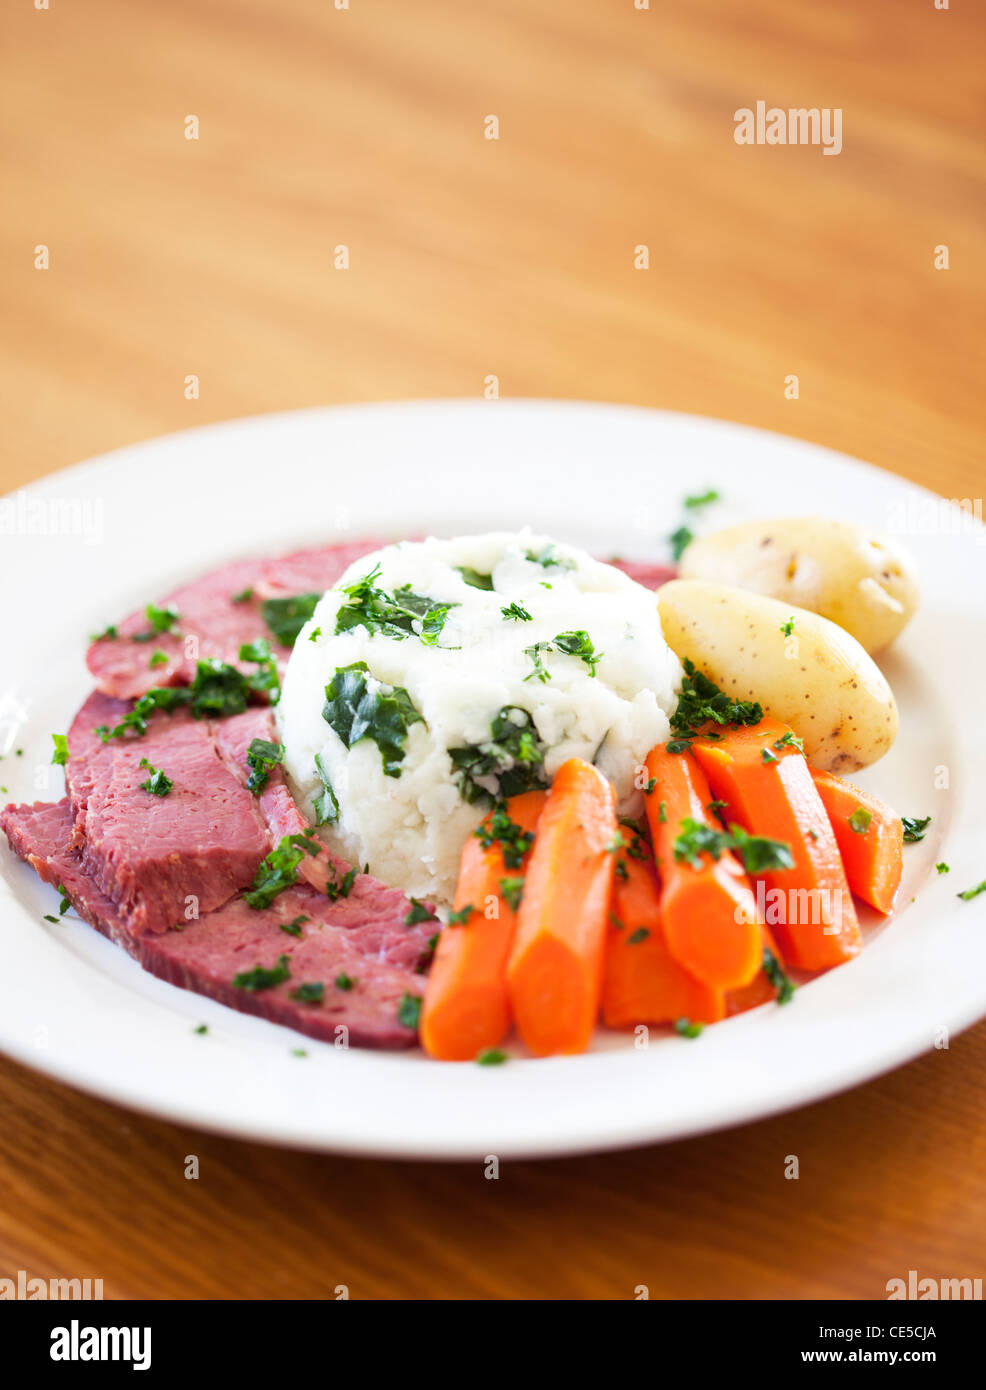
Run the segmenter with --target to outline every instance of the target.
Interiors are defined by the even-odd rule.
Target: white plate
[[[196,430],[119,451],[55,475],[0,504],[0,568],[5,686],[0,693],[0,782],[14,801],[61,796],[62,773],[49,765],[51,731],[63,731],[90,687],[83,659],[87,634],[228,558],[373,532],[397,535],[531,525],[607,554],[664,558],[663,538],[680,523],[682,495],[715,485],[725,496],[706,524],[814,510],[901,532],[918,559],[926,590],[922,610],[885,666],[901,705],[901,733],[894,751],[861,779],[905,814],[935,816],[925,842],[908,846],[901,912],[871,934],[861,958],[803,987],[789,1007],[766,1007],[708,1029],[696,1042],[657,1033],[646,1049],[604,1033],[590,1055],[486,1067],[429,1062],[420,1055],[337,1051],[157,981],[79,920],[47,924],[57,895],[0,847],[0,1049],[30,1066],[127,1106],[239,1136],[332,1151],[435,1158],[563,1154],[662,1140],[754,1119],[863,1081],[933,1046],[986,1013],[986,897],[961,903],[955,893],[986,876],[981,804],[986,768],[982,721],[986,660],[981,602],[986,578],[986,529],[927,493],[864,464],[803,443],[720,422],[608,405],[524,401],[421,403],[320,410],[252,419]],[[949,876],[933,872],[941,858],[952,864]]]

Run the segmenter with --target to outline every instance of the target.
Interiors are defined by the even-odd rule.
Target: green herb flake
[[[677,528],[669,537],[672,559],[675,564],[679,562],[685,550],[694,539],[694,534],[689,527],[682,525]]]
[[[57,890],[60,895],[59,911],[59,915],[64,915],[72,906],[71,900],[66,889],[62,883],[57,883]]]
[[[160,649],[154,651],[149,659],[149,668],[153,669],[158,667],[167,663],[169,655]]]
[[[985,879],[977,885],[961,892],[956,895],[964,901],[969,901],[986,892],[986,879]]]
[[[43,920],[53,924],[59,924],[59,918],[55,916],[48,914],[44,914]]]
[[[453,769],[457,773],[460,795],[470,804],[495,805],[497,801],[545,786],[543,767],[544,751],[532,718],[528,712],[517,706],[503,706],[491,722],[490,738],[483,743],[448,749]]]
[[[263,602],[261,611],[263,620],[277,642],[284,646],[293,646],[303,627],[312,616],[318,603],[323,595],[319,593],[306,593],[289,597],[268,599]]]
[[[52,736],[54,747],[54,751],[50,762],[54,765],[63,765],[67,763],[69,755],[67,736],[60,734],[53,734]]]
[[[640,944],[650,937],[650,929],[645,927],[639,927],[633,931],[627,939],[627,945],[632,946]]]
[[[252,992],[257,992],[272,988],[290,979],[289,958],[285,955],[280,955],[276,965],[270,969],[260,966],[233,976],[232,987]]]
[[[520,868],[524,858],[534,841],[534,833],[524,830],[510,818],[509,812],[506,806],[500,805],[474,833],[484,848],[489,849],[495,844],[499,844],[506,868]]]
[[[344,992],[348,992],[352,990],[358,981],[355,978],[350,976],[345,972],[341,972],[335,979],[334,983],[336,988]]]
[[[686,657],[683,662],[684,675],[676,709],[670,720],[671,729],[679,737],[667,745],[668,751],[678,753],[688,751],[701,726],[710,722],[719,726],[734,725],[756,725],[763,717],[763,710],[758,702],[733,700],[722,691]]]
[[[321,714],[348,749],[365,737],[377,743],[386,776],[399,777],[405,753],[405,743],[411,724],[424,722],[404,687],[386,687],[377,682],[370,687],[369,669],[364,661],[337,669],[331,682],[325,687],[326,701]]]
[[[903,833],[903,841],[908,842],[920,842],[924,837],[928,826],[933,818],[929,816],[921,818],[902,817]]]
[[[790,1001],[796,988],[781,966],[776,956],[770,949],[765,947],[763,954],[763,969],[768,981],[775,991],[778,1004],[784,1004]]]
[[[209,1031],[208,1026],[204,1024],[201,1024],[192,1030],[195,1035],[206,1035]]]
[[[94,643],[103,640],[110,640],[118,638],[118,629],[116,625],[109,625],[101,632],[90,635],[90,642]]]
[[[542,660],[541,653],[552,650],[552,645],[550,641],[539,641],[523,649],[523,654],[530,658],[533,668],[529,674],[524,677],[525,682],[537,678],[542,684],[551,680],[551,675]]]
[[[448,912],[447,925],[451,927],[461,926],[467,923],[475,910],[474,905],[470,903],[460,909]],[[437,945],[437,935],[433,940]]]
[[[690,1039],[694,1039],[700,1036],[704,1027],[703,1023],[692,1022],[686,1018],[680,1018],[674,1024],[674,1029],[680,1036]]]
[[[777,763],[779,760],[774,752],[764,747],[761,751],[761,758],[763,763],[766,764]]]
[[[408,993],[404,993],[400,1001],[397,1017],[398,1023],[403,1026],[412,1029],[417,1029],[419,1025],[422,1002],[421,996]]]
[[[409,900],[412,906],[406,914],[404,920],[404,926],[410,926],[433,919],[434,913],[424,904],[412,896]]]
[[[290,922],[279,924],[279,929],[288,934],[294,937],[301,937],[302,933],[302,927],[311,919],[307,916],[303,915],[299,915]]]
[[[139,783],[139,788],[151,794],[162,798],[168,795],[173,788],[173,782],[162,770],[154,768],[146,757],[142,757],[138,767],[148,770],[150,776],[144,781]]]
[[[499,1049],[493,1048],[489,1048],[478,1053],[475,1060],[477,1065],[486,1067],[502,1065],[508,1061],[508,1054]]]
[[[786,842],[763,836],[749,834],[739,825],[731,822],[729,829],[733,842],[733,848],[740,858],[748,874],[757,874],[770,871],[789,870],[794,868],[794,859],[790,845]]]
[[[282,838],[277,846],[263,860],[257,870],[249,892],[244,895],[247,905],[256,910],[266,909],[279,894],[297,881],[297,867],[301,862],[307,849],[302,842],[305,837],[297,835],[289,835]]]
[[[258,738],[254,738],[247,749],[247,761],[249,772],[247,788],[256,795],[260,794],[267,785],[271,769],[283,763],[285,752],[285,745]]]
[[[533,621],[533,617],[523,605],[515,601],[507,606],[501,607],[501,613],[504,619],[525,622]]]
[[[950,873],[950,866],[945,862],[943,861],[935,864],[936,870],[939,875]]]
[[[151,641],[158,634],[171,632],[181,615],[173,605],[159,607],[153,604],[147,604],[145,611],[145,615],[150,626],[148,630],[133,635],[132,640],[138,643],[145,643]]]
[[[348,897],[350,893],[358,873],[357,866],[350,867],[345,874],[341,874],[335,865],[330,865],[330,872],[332,876],[326,883],[325,892],[330,902],[334,902]]]
[[[474,588],[485,591],[495,591],[491,574],[483,574],[468,566],[455,566],[465,583]]]
[[[691,510],[703,507],[711,504],[719,500],[721,495],[717,489],[709,489],[702,493],[688,496],[684,499],[684,507]]]
[[[321,755],[316,753],[314,759],[315,770],[323,788],[322,792],[314,801],[314,808],[317,827],[326,824],[336,824],[339,818],[340,807],[331,782],[325,770]]]
[[[872,813],[862,807],[857,807],[848,818],[848,823],[853,832],[860,835],[865,835],[868,831],[873,818]]]
[[[500,879],[499,884],[501,892],[510,909],[516,913],[521,903],[525,881],[523,876],[508,876]]]
[[[253,588],[248,586],[236,594],[231,597],[231,603],[238,605],[245,603],[251,600],[254,592]]]
[[[593,642],[585,630],[574,630],[557,634],[553,641],[556,649],[566,654],[578,657],[587,667],[591,677],[596,677],[595,667],[602,658],[605,653],[596,653]]]
[[[785,637],[789,637],[793,635],[795,624],[795,620],[793,616],[780,625],[780,631]]]
[[[788,746],[793,747],[799,752],[804,753],[804,743],[802,739],[796,735],[789,729],[782,737],[773,744],[774,749],[779,751]]]
[[[290,992],[290,997],[302,1003],[316,1005],[322,1002],[324,995],[324,984],[320,982],[305,982]]]
[[[667,802],[663,800],[659,803],[658,820],[659,824],[666,824],[668,819],[667,810]]]
[[[337,611],[335,634],[340,634],[361,626],[370,634],[380,634],[400,641],[416,635],[424,645],[436,646],[449,612],[457,604],[440,602],[412,591],[408,583],[389,594],[375,583],[381,572],[376,565],[367,575],[340,591],[350,600]]]
[[[576,568],[574,560],[558,555],[555,546],[550,542],[537,554],[530,550],[525,552],[525,557],[529,562],[539,565],[543,568],[555,567],[564,570],[572,570]]]

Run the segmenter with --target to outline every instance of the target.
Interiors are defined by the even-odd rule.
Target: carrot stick
[[[859,953],[861,941],[856,914],[835,836],[806,762],[787,726],[769,717],[756,725],[722,730],[714,740],[707,735],[693,741],[693,754],[707,775],[714,795],[728,803],[722,813],[727,824],[735,822],[750,834],[787,844],[794,862],[790,869],[766,869],[753,875],[764,886],[764,918],[773,929],[787,961],[798,968],[815,971],[838,965]]]
[[[510,904],[522,890],[521,882],[529,853],[519,854],[523,841],[509,831],[507,857],[515,862],[505,863],[503,840],[495,839],[484,845],[478,835],[471,834],[463,850],[453,909],[454,922],[441,932],[425,990],[420,1021],[420,1037],[425,1050],[436,1059],[452,1061],[470,1060],[501,1042],[511,1023],[506,983],[506,965],[515,931],[516,915]],[[506,802],[507,821],[525,834],[534,832],[548,794],[532,790]],[[491,834],[504,825],[490,814],[481,828]],[[487,916],[492,903],[496,913]]]
[[[891,912],[902,874],[903,827],[900,817],[873,795],[830,773],[811,769],[812,777],[834,832],[850,888],[854,894],[885,914]]]
[[[587,1048],[599,1010],[607,920],[615,863],[614,844],[618,830],[612,787],[602,774],[581,759],[569,759],[557,772],[540,821],[528,871],[507,972],[508,992],[519,1035],[534,1054],[577,1053]]]
[[[630,853],[622,852],[617,859],[605,960],[602,997],[603,1022],[610,1028],[632,1027],[641,1024],[671,1023],[683,1018],[692,1022],[713,1023],[725,1017],[724,994],[701,983],[678,964],[668,949],[660,913],[658,877],[649,850],[639,838],[633,839]]]
[[[712,990],[732,990],[750,983],[760,965],[762,956],[756,904],[748,879],[730,849],[719,849],[718,855],[699,851],[682,858],[683,839],[696,827],[708,832],[722,831],[708,807],[712,797],[702,770],[687,753],[673,754],[660,744],[647,756],[646,768],[655,785],[647,799],[647,813],[662,887],[661,910],[668,950],[681,966]]]

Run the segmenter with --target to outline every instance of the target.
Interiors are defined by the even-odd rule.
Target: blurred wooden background
[[[499,0],[494,6],[439,0],[217,0],[53,0],[45,11],[25,0],[2,13],[5,218],[0,233],[4,445],[0,492],[114,446],[229,416],[331,402],[480,394],[490,373],[507,395],[605,398],[735,419],[832,445],[960,498],[984,492],[986,11],[964,0],[938,11],[933,0],[650,0]],[[630,1297],[644,1283],[653,1297],[884,1296],[885,1280],[913,1268],[928,1274],[983,1275],[986,1026],[939,1052],[847,1096],[740,1131],[631,1154],[504,1167],[500,1182],[485,1182],[480,1168],[334,1160],[267,1150],[142,1120],[0,1062],[0,1273],[101,1275],[109,1296],[329,1296],[343,1282],[355,1297]],[[844,148],[736,146],[732,113],[761,99],[772,105],[842,107]],[[800,1155],[801,1181],[782,1180],[788,1153]],[[187,1153],[201,1156],[201,1180],[183,1178]],[[633,268],[637,246],[649,247],[649,270]],[[185,377],[199,377],[199,400],[185,399]],[[483,138],[486,117],[499,119],[499,140]],[[349,270],[335,269],[336,247],[349,247]],[[784,378],[794,374],[801,396],[786,400]]]

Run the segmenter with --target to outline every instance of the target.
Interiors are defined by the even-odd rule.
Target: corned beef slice
[[[72,843],[81,853],[83,867],[134,933],[162,932],[185,920],[189,898],[200,916],[219,906],[251,883],[260,862],[272,847],[271,835],[257,798],[246,788],[246,770],[221,750],[242,743],[244,752],[253,736],[271,737],[270,711],[258,708],[224,721],[195,720],[186,709],[152,714],[144,737],[122,736],[103,743],[94,728],[118,723],[128,706],[96,692],[83,705],[69,731],[68,787],[75,815]],[[142,758],[163,771],[175,785],[161,798],[140,787],[150,771],[140,766]]]
[[[358,877],[349,897],[335,903],[303,884],[281,893],[267,910],[250,909],[241,896],[176,932],[135,935],[83,866],[80,852],[70,846],[75,814],[67,798],[58,803],[6,807],[0,822],[14,852],[31,864],[46,882],[63,886],[80,915],[135,956],[145,968],[169,982],[320,1039],[337,1042],[339,1025],[345,1025],[350,1045],[389,1048],[414,1045],[415,1031],[400,1024],[397,1017],[403,994],[421,994],[424,977],[416,969],[428,956],[428,940],[436,924],[403,925],[409,904],[403,895],[365,876]],[[250,991],[233,986],[234,977],[260,967],[272,970],[283,955],[288,958],[289,979],[269,989]],[[322,1002],[306,1004],[290,996],[303,983],[322,983]],[[304,916],[300,937],[281,930],[281,925]],[[348,990],[336,983],[339,979],[354,982]]]
[[[325,590],[336,581],[352,561],[385,543],[373,538],[297,552],[272,560],[247,560],[228,565],[158,599],[157,607],[173,606],[180,614],[172,632],[157,632],[146,642],[134,642],[134,636],[147,634],[150,627],[143,608],[117,624],[118,637],[96,640],[87,651],[87,662],[98,688],[107,695],[127,699],[138,697],[152,687],[191,684],[199,658],[215,657],[240,668],[239,647],[262,637],[270,641],[276,658],[283,664],[290,650],[278,644],[263,619],[262,600]],[[150,656],[159,650],[165,653],[168,662],[150,667]],[[194,656],[186,653],[186,638],[194,638],[197,645]],[[251,590],[250,596],[234,603],[233,599]],[[252,673],[256,668],[245,663],[243,669]]]

